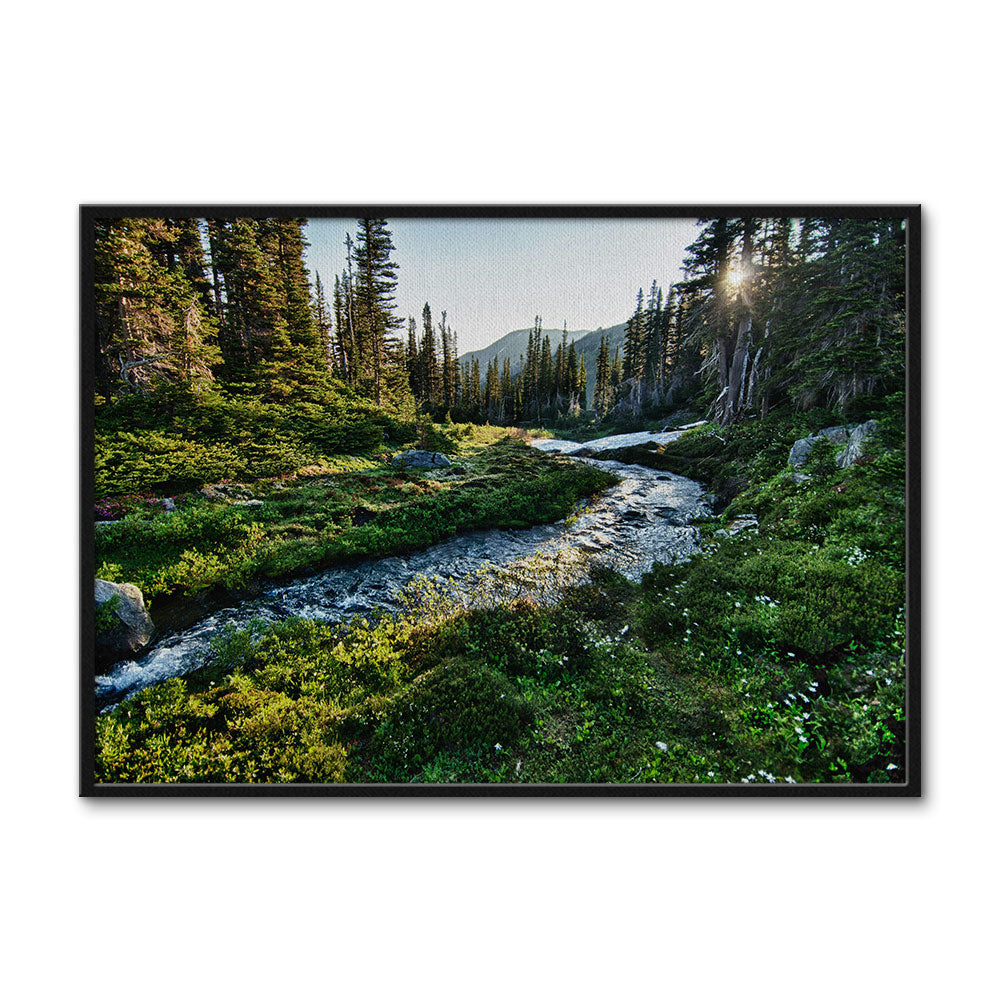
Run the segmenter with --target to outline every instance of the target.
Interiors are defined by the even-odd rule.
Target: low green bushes
[[[305,398],[277,404],[234,392],[206,393],[199,397],[168,388],[148,396],[129,396],[96,408],[95,461],[95,489],[97,497],[140,491],[177,492],[220,480],[241,480],[283,476],[336,455],[362,453],[408,437],[405,427],[390,415],[342,390],[331,390],[314,399]]]
[[[308,477],[290,485],[260,485],[261,506],[243,507],[191,497],[175,513],[147,516],[144,510],[99,530],[96,541],[97,575],[114,582],[134,582],[148,596],[178,591],[192,596],[211,587],[238,588],[259,577],[277,577],[323,567],[348,559],[383,556],[417,550],[462,531],[496,527],[515,528],[555,521],[569,514],[578,501],[612,485],[614,478],[597,468],[538,451],[512,439],[503,439],[478,452],[468,452],[460,475],[432,478],[418,471],[401,471],[384,464],[367,471]]]
[[[260,525],[253,522],[249,512],[238,508],[197,503],[169,515],[162,513],[149,519],[134,515],[100,529],[96,537],[97,576],[115,582],[135,583],[147,597],[175,590],[194,595],[214,586],[236,588],[246,583],[255,570],[260,551],[266,537]]]

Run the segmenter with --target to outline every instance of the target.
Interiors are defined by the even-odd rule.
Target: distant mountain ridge
[[[624,322],[605,329],[568,331],[568,341],[575,344],[578,357],[582,354],[586,362],[587,376],[587,394],[588,404],[592,403],[596,379],[597,358],[602,334],[609,339],[609,348],[612,359],[616,348],[623,349],[625,326]],[[523,329],[510,332],[484,348],[462,354],[458,359],[461,364],[478,358],[482,378],[485,379],[487,366],[495,356],[499,358],[501,369],[505,359],[510,357],[512,374],[516,374],[520,367],[521,356],[526,353],[530,329]],[[549,336],[553,353],[561,342],[563,330],[559,329],[543,329],[542,334]]]
[[[521,355],[526,353],[531,329],[521,329],[510,332],[485,348],[467,352],[459,357],[459,362],[478,360],[483,378],[485,378],[487,364],[496,356],[500,358],[501,370],[505,359],[510,358],[512,372],[519,370]],[[541,334],[550,336],[553,353],[562,336],[562,329],[543,329]],[[567,333],[570,342],[587,335],[590,331],[578,330]]]

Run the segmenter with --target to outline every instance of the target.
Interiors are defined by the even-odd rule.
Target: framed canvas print
[[[88,795],[557,795],[910,796],[919,795],[919,335],[920,209],[910,206],[500,207],[494,206],[86,206],[81,209],[82,340],[81,793]]]

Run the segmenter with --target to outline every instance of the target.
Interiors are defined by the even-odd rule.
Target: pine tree
[[[258,243],[266,261],[278,311],[278,319],[270,333],[270,342],[254,373],[256,382],[264,393],[274,399],[286,399],[319,389],[325,380],[326,363],[314,320],[308,276],[304,257],[306,244],[302,231],[305,219],[261,219],[256,223]]]
[[[713,363],[705,368],[707,378],[714,369],[715,385],[711,406],[714,416],[727,395],[733,344],[733,308],[731,258],[736,236],[736,227],[726,218],[698,220],[706,226],[688,250],[684,263],[685,270],[689,275],[683,286],[689,300],[687,304],[692,327],[690,332],[712,356]]]
[[[433,408],[441,406],[442,396],[442,379],[436,345],[434,326],[429,304],[425,303],[422,316],[423,330],[419,348],[419,396]]]
[[[263,366],[273,359],[276,346],[288,336],[282,311],[282,298],[279,280],[265,251],[259,223],[255,219],[236,218],[229,220],[215,220],[213,267],[220,274],[225,300],[220,341],[230,381],[246,380],[264,389]]]
[[[336,368],[335,355],[336,347],[329,307],[326,301],[323,285],[318,270],[315,274],[315,296],[313,302],[313,313],[314,321],[323,349],[327,369],[332,372]]]
[[[720,402],[716,409],[720,423],[729,424],[739,419],[746,410],[754,408],[754,401],[748,398],[748,362],[754,347],[754,328],[753,321],[755,292],[754,263],[755,240],[760,221],[749,217],[743,220],[741,239],[741,254],[735,281],[730,278],[731,292],[734,301],[732,308],[736,331],[732,347],[732,358],[728,371],[724,373],[724,384]]]
[[[416,335],[416,320],[409,316],[406,355],[406,365],[410,390],[414,397],[420,399],[420,366]]]
[[[782,308],[791,321],[785,323],[779,345],[783,353],[778,378],[771,377],[801,409],[819,403],[841,410],[855,396],[902,390],[904,377],[905,311],[905,245],[900,220],[840,219],[814,223],[800,235],[799,259],[789,280],[790,287],[803,289],[805,294]],[[812,243],[807,253],[800,248],[806,238]]]
[[[662,358],[663,320],[663,299],[662,290],[654,279],[652,284],[646,310],[645,323],[647,332],[645,350],[644,375],[647,391],[658,400],[663,386]]]
[[[359,219],[356,244],[354,248],[354,260],[358,268],[358,317],[365,344],[363,355],[367,370],[364,375],[371,383],[372,397],[377,405],[383,404],[384,369],[387,361],[387,343],[393,330],[401,324],[393,312],[398,266],[390,259],[394,247],[386,219]]]
[[[96,226],[95,265],[98,386],[110,395],[117,391],[147,391],[161,384],[177,384],[195,392],[212,380],[212,367],[221,359],[216,343],[216,323],[199,240],[193,242],[191,225],[175,225],[169,219],[137,219],[98,220]]]
[[[483,421],[482,402],[482,384],[481,373],[478,358],[473,358],[470,371],[469,380],[469,392],[468,403],[470,412],[475,416],[472,418],[478,421]]]
[[[350,233],[345,233],[346,261],[347,267],[342,277],[345,297],[346,340],[344,353],[346,358],[349,382],[353,385],[357,384],[365,346],[358,336],[356,322],[356,292],[353,272],[354,246]]]
[[[565,388],[566,396],[570,403],[571,410],[575,413],[580,409],[579,396],[579,366],[583,359],[581,355],[578,362],[575,343],[570,344],[566,367],[566,383]]]
[[[442,311],[441,318],[438,327],[442,345],[441,388],[442,405],[447,412],[455,405],[456,399],[455,389],[456,379],[457,353],[453,346],[454,342],[452,332],[447,324],[447,311]]]
[[[484,402],[487,421],[494,423],[499,423],[501,406],[500,393],[499,360],[496,354],[492,361],[488,364],[485,387],[485,397]]]
[[[620,394],[623,381],[623,370],[618,346],[616,347],[614,357],[611,366],[610,382],[611,392],[611,404],[612,408],[616,405]]]
[[[548,411],[552,405],[554,382],[554,367],[552,355],[550,337],[545,333],[541,346],[539,369],[539,412]]]
[[[347,324],[343,291],[343,287],[340,275],[335,275],[334,298],[333,302],[334,344],[334,355],[336,368],[341,377],[348,379],[348,362],[349,352],[346,338]]]
[[[308,363],[325,367],[321,342],[315,324],[305,259],[306,241],[303,234],[304,219],[271,219],[258,222],[261,245],[271,258],[271,265],[280,290],[281,310],[290,341],[293,345],[304,349],[303,357]]]
[[[624,379],[639,380],[643,377],[645,358],[645,342],[646,338],[645,319],[643,307],[644,293],[641,287],[637,294],[635,311],[626,324],[624,346]]]
[[[572,393],[572,387],[569,376],[569,352],[567,324],[565,320],[561,343],[557,348],[555,363],[555,372],[556,392],[558,397],[557,404],[561,404],[562,400],[568,400]]]
[[[611,374],[610,353],[606,337],[602,334],[597,358],[594,406],[600,420],[605,419],[612,405],[611,384]]]
[[[512,423],[516,420],[514,405],[514,387],[511,372],[510,358],[508,357],[504,359],[502,374],[500,382],[501,414],[498,422],[502,424]]]

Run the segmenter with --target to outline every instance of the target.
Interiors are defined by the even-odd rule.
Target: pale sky
[[[537,313],[544,327],[562,329],[564,319],[570,330],[591,330],[623,322],[632,312],[639,287],[648,292],[654,278],[664,287],[679,279],[685,249],[700,231],[694,219],[455,219],[391,219],[387,219],[396,249],[392,257],[398,265],[397,316],[420,318],[425,301],[429,303],[436,323],[447,308],[449,325],[457,332],[459,353],[483,348],[512,330],[531,327]],[[306,228],[308,266],[319,273],[330,298],[335,276],[344,269],[344,234],[357,232],[356,219],[310,219]]]

